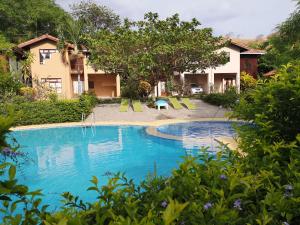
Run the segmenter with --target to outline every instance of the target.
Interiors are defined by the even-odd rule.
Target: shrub
[[[139,93],[142,98],[148,97],[148,96],[150,93],[152,89],[151,84],[146,81],[141,81],[139,82],[138,91]]]
[[[47,97],[49,101],[50,100],[52,102],[57,102],[58,101],[58,97],[57,93],[53,92],[50,92]]]
[[[121,98],[111,98],[109,99],[98,99],[97,103],[100,104],[120,104],[121,102]]]
[[[19,91],[22,86],[21,82],[17,81],[19,80],[11,74],[9,73],[5,73],[0,71],[0,102],[3,102],[10,99],[13,95],[14,96],[19,93]]]
[[[75,122],[81,121],[81,116],[83,112],[87,115],[91,113],[93,108],[96,103],[96,99],[92,96],[87,94],[83,94],[79,100],[45,100],[29,102],[30,101],[20,101],[16,103],[2,104],[0,111],[3,115],[6,111],[5,109],[9,106],[13,108],[15,112],[16,116],[14,124],[16,126],[24,125],[41,124],[52,123]]]
[[[257,84],[257,80],[252,76],[249,74],[245,72],[243,72],[241,73],[240,82],[240,87],[241,91],[246,91],[252,89],[254,89],[255,88]]]
[[[36,95],[36,90],[34,88],[30,87],[21,87],[20,90],[20,94],[25,97],[28,101],[33,101],[35,99]]]
[[[219,106],[223,106],[227,108],[230,107],[234,107],[232,106],[236,105],[239,96],[234,88],[231,88],[227,90],[226,89],[225,93],[213,93],[206,95],[200,95],[201,99],[208,103]]]

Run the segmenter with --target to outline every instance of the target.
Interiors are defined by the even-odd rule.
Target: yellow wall
[[[97,97],[118,97],[117,94],[116,79],[116,75],[102,74],[88,74],[88,80],[94,82],[94,89],[88,89],[94,91]]]
[[[39,55],[39,49],[56,49],[56,43],[49,41],[44,41],[36,43],[36,44],[31,46],[30,51],[33,55],[34,61],[31,66],[31,69],[33,81],[33,86],[36,86],[35,80],[41,81],[42,78],[58,78],[62,79],[62,93],[58,95],[64,98],[71,98],[71,82],[70,69],[69,65],[64,63],[60,52],[52,53],[51,55],[51,59],[46,59],[44,64],[40,64]]]
[[[56,43],[52,41],[48,40],[44,40],[30,46],[30,51],[33,55],[34,61],[31,66],[32,77],[34,82],[33,83],[33,88],[37,85],[35,81],[41,82],[41,79],[46,78],[57,78],[62,80],[62,93],[58,95],[63,98],[71,98],[75,97],[73,87],[73,80],[77,80],[77,75],[71,75],[71,72],[69,60],[69,56],[66,56],[66,63],[63,61],[61,53],[57,50],[55,53],[51,53],[51,59],[45,59],[45,64],[40,64],[39,49],[56,49],[57,47]],[[99,70],[96,71],[88,64],[86,56],[84,59],[84,73],[81,77],[81,80],[84,80],[84,90],[88,90],[88,81],[94,81],[95,88],[94,91],[98,97],[120,97],[120,77],[117,75],[104,74],[106,72]]]

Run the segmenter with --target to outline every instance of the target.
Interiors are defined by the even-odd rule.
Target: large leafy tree
[[[102,29],[106,29],[113,30],[120,25],[120,20],[119,16],[112,11],[112,10],[105,6],[100,5],[90,0],[86,1],[81,1],[80,3],[74,4],[71,7],[71,14],[74,18],[76,20],[81,21],[81,23],[85,32],[90,33],[94,33]]]
[[[175,72],[203,70],[209,67],[214,67],[226,62],[226,53],[217,51],[225,44],[220,37],[213,37],[211,28],[200,28],[200,23],[195,19],[189,22],[181,21],[177,14],[163,20],[159,19],[158,13],[147,13],[143,21],[131,22],[125,20],[123,25],[118,28],[114,31],[104,30],[99,31],[95,38],[87,38],[91,54],[90,61],[94,66],[111,73],[119,73],[124,80],[146,80],[153,84],[162,79],[170,80]]]
[[[54,0],[25,0],[27,1],[19,0],[0,0],[0,32],[8,38],[8,40],[15,43],[47,33],[54,35],[57,35],[57,25],[61,22],[62,18],[66,17],[70,17],[63,9],[56,4]]]
[[[289,18],[278,26],[276,32],[272,35],[270,37],[263,47],[267,48],[267,53],[261,60],[260,67],[263,73],[271,69],[276,69],[283,65],[284,65],[291,61],[300,59],[300,1],[298,0],[297,7],[295,11],[291,14]]]

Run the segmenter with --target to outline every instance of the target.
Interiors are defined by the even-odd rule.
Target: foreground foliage
[[[62,194],[64,205],[57,213],[51,213],[42,204],[39,191],[31,192],[24,186],[19,186],[15,177],[15,167],[4,163],[0,168],[1,174],[0,202],[2,202],[1,211],[4,216],[3,224],[83,225],[101,224],[120,225],[130,224],[141,225],[152,225],[156,224],[175,225],[191,224],[195,225],[216,224],[221,225],[225,224],[240,225],[249,224],[268,225],[300,225],[300,146],[299,105],[300,64],[293,64],[281,69],[279,76],[268,82],[260,83],[257,89],[251,91],[243,97],[232,115],[249,122],[237,128],[239,135],[239,151],[229,151],[224,145],[216,158],[211,157],[204,149],[195,157],[186,157],[184,162],[168,177],[150,176],[138,186],[121,174],[113,175],[106,185],[100,187],[97,177],[93,177],[91,181],[92,185],[88,190],[94,192],[98,199],[95,203],[87,203],[67,192]],[[2,148],[2,154],[9,154],[7,148]],[[16,204],[23,210],[16,211]],[[7,130],[7,126],[1,129]],[[8,175],[4,176],[5,171]]]

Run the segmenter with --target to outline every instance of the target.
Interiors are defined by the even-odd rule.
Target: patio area
[[[120,104],[105,104],[99,105],[93,109],[95,118],[95,122],[123,121],[134,122],[152,122],[161,120],[184,119],[189,120],[205,118],[224,118],[229,110],[217,107],[206,103],[201,100],[190,100],[197,106],[197,110],[189,110],[185,108],[179,110],[175,110],[171,105],[168,109],[163,109],[159,110],[152,108],[148,108],[143,102],[143,112],[134,112],[130,106],[128,112],[119,112]],[[93,113],[87,118],[86,122],[93,122]]]

